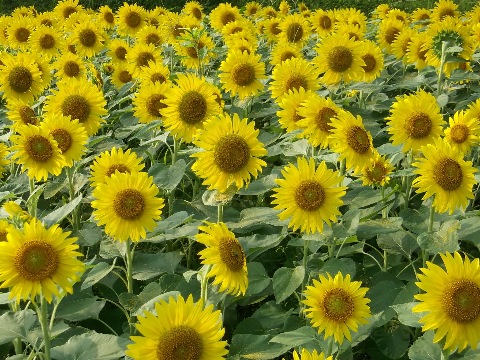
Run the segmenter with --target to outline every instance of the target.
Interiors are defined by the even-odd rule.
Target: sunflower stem
[[[126,243],[126,254],[125,252],[126,262],[127,286],[127,290],[129,294],[133,294],[133,262],[134,248],[132,248],[130,239],[128,239]],[[130,316],[129,319],[129,325],[130,335],[134,335],[135,329],[132,316]]]
[[[433,226],[434,220],[435,210],[432,203],[431,207],[430,208],[429,218],[428,229],[428,233],[432,233],[433,231]]]
[[[223,205],[218,205],[217,210],[217,222],[219,223],[223,221]]]
[[[171,162],[172,166],[176,163],[177,159],[178,149],[180,145],[180,141],[175,137],[174,136],[173,150],[171,154],[172,157]],[[168,212],[169,216],[171,216],[173,212],[173,206],[175,191],[175,189],[173,189],[169,192],[168,197]]]
[[[68,180],[69,188],[69,193],[70,201],[72,202],[75,196],[74,181],[74,174],[73,165],[72,167],[68,167],[66,170]],[[74,231],[74,234],[77,234],[79,230],[80,226],[78,225],[80,224],[79,217],[78,204],[74,209],[72,215],[72,223]]]
[[[335,337],[331,336],[328,341],[328,346],[326,354],[327,357],[331,356],[333,353],[334,338]]]
[[[383,185],[381,188],[382,203],[383,201],[384,206],[382,210],[382,219],[384,219],[388,218],[388,213],[386,205],[387,201],[387,199],[385,196],[385,188]],[[383,266],[383,271],[386,272],[388,268],[388,254],[386,250],[384,250],[383,255],[383,261],[384,259]]]
[[[207,292],[208,278],[207,276],[210,270],[211,266],[212,265],[207,265],[205,269],[205,271],[202,277],[201,284],[201,299],[203,306],[206,306],[208,296]]]
[[[40,312],[38,315],[42,330],[44,339],[44,356],[46,360],[51,360],[50,350],[51,348],[51,341],[50,343],[51,338],[50,329],[47,314],[47,302],[44,296],[40,294]]]
[[[29,178],[29,182],[30,196],[34,193],[35,189],[35,182],[34,178]],[[37,205],[35,202],[35,206],[32,206],[30,211],[33,218],[36,218],[37,212]]]
[[[336,242],[336,238],[334,237],[332,237],[328,245],[328,255],[329,259],[330,259],[334,258],[335,246]]]
[[[442,91],[442,89],[441,88],[443,76],[443,70],[445,62],[446,56],[447,41],[443,41],[442,44],[441,60],[439,69],[439,73],[437,83],[437,99],[440,95]]]
[[[408,209],[411,189],[412,183],[412,179],[410,175],[405,175],[403,179],[403,181],[405,184],[406,188],[405,192],[405,196],[404,209]],[[405,169],[409,169],[412,162],[413,154],[412,150],[411,148],[407,156]]]
[[[304,277],[302,281],[301,295],[303,298],[308,272],[306,271],[307,269],[307,258],[309,246],[309,241],[307,240],[303,240],[304,242],[302,263],[305,273]],[[299,316],[302,316],[304,304],[300,302],[299,307]],[[298,299],[301,300],[301,299],[302,298]]]
[[[346,159],[342,159],[340,163],[340,167],[339,172],[341,176],[344,176],[346,171]]]
[[[23,353],[22,342],[21,338],[14,338],[13,343],[16,356]],[[21,309],[20,308],[19,304],[15,301],[16,302],[11,303],[11,310],[15,312],[17,312]]]
[[[441,355],[441,359],[444,360],[448,360],[449,358],[450,350],[447,349],[447,350],[442,349]]]

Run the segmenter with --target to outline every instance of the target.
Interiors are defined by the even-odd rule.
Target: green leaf
[[[474,216],[466,218],[460,221],[460,228],[458,232],[458,239],[464,241],[468,241],[476,245],[479,250],[480,248],[480,222],[478,216]]]
[[[369,220],[359,224],[357,231],[357,237],[361,240],[372,238],[376,235],[384,234],[388,234],[396,232],[401,229],[402,224],[403,220],[401,217],[389,217],[385,219]]]
[[[419,304],[416,302],[411,302],[395,305],[390,306],[396,311],[398,319],[402,324],[413,327],[419,327],[422,325],[418,322],[423,315],[420,313],[413,313],[412,310],[413,307]]]
[[[385,329],[384,327],[380,327],[374,330],[372,336],[375,342],[382,353],[392,359],[397,359],[401,357],[408,349],[410,342],[410,331],[408,327],[403,325],[392,325],[395,327]]]
[[[233,198],[235,194],[235,190],[231,188],[229,188],[223,193],[222,193],[217,190],[207,190],[203,193],[202,198],[203,204],[209,206],[216,206],[225,205],[229,203]]]
[[[31,194],[26,202],[26,206],[29,214],[31,214],[35,213],[39,199],[43,192],[46,185],[47,184],[41,184],[43,185],[36,186],[34,192]]]
[[[264,267],[261,263],[257,262],[247,262],[248,276],[248,285],[246,295],[246,297],[259,294],[266,288],[269,286],[272,281],[266,272]]]
[[[437,343],[433,343],[434,331],[427,331],[422,337],[418,338],[410,348],[408,353],[409,359],[414,360],[437,360],[442,358],[442,351],[441,346]]]
[[[404,230],[400,230],[393,233],[387,234],[382,234],[377,237],[377,243],[379,247],[385,251],[390,254],[395,254],[402,255],[409,259],[412,254],[414,250],[418,248],[418,244],[415,237],[409,232]]]
[[[370,307],[373,314],[383,311],[387,310],[393,303],[396,298],[400,292],[403,288],[403,284],[400,282],[396,282],[388,280],[383,280],[385,281],[381,281],[375,285],[368,291],[367,295],[371,300]]]
[[[349,273],[352,279],[355,276],[356,270],[356,264],[352,259],[348,258],[343,258],[339,259],[333,258],[326,261],[320,271],[321,274],[330,274],[333,278],[339,271],[344,277]]]
[[[58,223],[71,213],[75,208],[81,201],[82,199],[82,195],[79,195],[74,199],[63,206],[55,210],[43,218],[42,220],[47,226],[51,226],[57,223]]]
[[[163,301],[168,302],[170,297],[172,297],[177,298],[180,293],[177,291],[169,291],[171,292],[166,292],[159,295],[151,299],[137,308],[133,314],[134,316],[138,316],[144,314],[146,310],[147,311],[151,312],[153,311],[155,307],[155,303],[159,302],[161,300],[165,300]]]
[[[282,226],[287,224],[287,222],[282,222],[277,218],[278,211],[273,209],[269,207],[256,207],[252,208],[248,208],[241,211],[240,216],[240,221],[235,223],[232,222],[226,223],[229,228],[238,232],[245,232],[253,230],[266,224],[277,226]]]
[[[243,248],[248,259],[252,260],[269,249],[273,248],[279,245],[281,241],[285,238],[286,234],[282,233],[280,234],[262,235],[256,234],[246,237],[240,237],[239,240]]]
[[[56,315],[59,318],[71,321],[79,321],[91,318],[97,318],[100,312],[103,308],[106,302],[105,300],[99,300],[97,297],[86,292],[74,291],[73,295],[67,295],[59,304]]]
[[[68,183],[64,177],[57,177],[52,181],[48,182],[45,188],[44,195],[44,199],[48,199],[52,197],[65,187],[66,187]]]
[[[172,165],[167,166],[167,165],[160,163],[154,165],[149,169],[148,174],[154,178],[154,183],[158,186],[166,191],[173,191],[180,182],[184,175],[186,168],[186,163],[184,159],[179,159]]]
[[[238,334],[233,336],[230,346],[229,359],[247,359],[264,360],[273,359],[283,354],[292,347],[289,345],[268,342],[272,336],[268,335]]]
[[[440,94],[437,98],[436,100],[439,107],[441,108],[447,105],[449,100],[449,96],[446,94]]]
[[[34,312],[29,309],[13,312],[9,311],[5,313],[0,316],[0,344],[8,343],[17,338],[27,339],[27,335],[30,329],[36,324],[37,318]]]
[[[439,232],[429,233],[424,233],[417,237],[417,242],[421,248],[429,253],[433,254],[457,251],[459,249],[458,238],[458,232],[457,232],[460,227],[460,222],[457,220],[450,220],[443,223],[440,228]]]
[[[129,339],[117,337],[117,336],[105,334],[100,334],[95,332],[91,332],[85,334],[74,336],[65,344],[51,349],[51,355],[52,359],[61,360],[113,360],[124,356],[124,352],[128,343],[132,343]]]
[[[116,259],[114,259],[112,266],[105,262],[101,262],[96,264],[88,273],[83,282],[81,286],[81,291],[92,286],[98,282],[106,276],[112,271],[115,266]]]
[[[278,176],[275,174],[270,174],[252,182],[246,188],[242,188],[238,193],[241,195],[258,195],[263,194],[271,189],[276,186],[275,180]]]
[[[180,252],[159,253],[153,254],[138,253],[135,253],[133,260],[133,278],[137,280],[147,280],[166,272],[169,273],[173,273],[180,262],[183,256]]]
[[[313,340],[317,340],[316,336],[317,332],[313,327],[309,326],[304,326],[295,330],[282,333],[275,336],[269,341],[271,342],[278,343],[286,345],[290,345],[290,347],[296,347],[301,346]]]
[[[77,243],[82,246],[92,246],[96,244],[102,240],[102,229],[90,222],[85,223],[82,228],[79,232],[79,237]]]
[[[289,297],[302,283],[304,279],[305,275],[305,270],[303,266],[298,266],[293,269],[284,267],[280,268],[274,273],[273,278],[273,283],[274,293],[277,304],[283,301]]]

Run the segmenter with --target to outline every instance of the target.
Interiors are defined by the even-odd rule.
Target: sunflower
[[[424,26],[429,24],[431,19],[431,11],[430,9],[422,8],[417,8],[412,12],[411,17],[411,21],[416,25],[420,27]]]
[[[312,29],[318,34],[318,36],[322,38],[332,33],[334,29],[335,18],[334,13],[332,10],[317,9],[314,13],[310,18],[310,21],[312,25]]]
[[[97,13],[97,17],[100,21],[101,25],[103,29],[112,29],[115,25],[115,16],[113,10],[107,5],[103,5],[98,9]]]
[[[431,12],[431,17],[434,22],[439,22],[443,21],[447,17],[458,18],[460,14],[457,10],[458,6],[451,0],[438,0],[435,5]]]
[[[14,230],[14,226],[7,221],[2,219],[0,219],[0,243],[2,242],[6,242],[7,240],[7,235],[9,231],[11,231],[12,227]]]
[[[285,17],[280,23],[279,28],[281,31],[279,35],[279,41],[286,42],[299,47],[302,47],[303,45],[308,39],[311,31],[309,23],[305,19],[305,18],[298,14],[290,14]]]
[[[125,2],[117,11],[116,15],[115,22],[118,26],[118,32],[123,35],[128,35],[134,37],[139,30],[144,26],[146,14],[144,9],[136,4],[130,5]]]
[[[112,148],[111,151],[105,151],[95,158],[93,163],[90,168],[91,176],[90,178],[91,186],[95,186],[105,183],[107,178],[118,171],[121,173],[134,173],[142,171],[144,164],[141,165],[142,159],[137,157],[136,153],[129,149],[124,152],[122,148]]]
[[[84,62],[80,57],[69,52],[65,52],[61,57],[57,58],[53,66],[53,67],[57,72],[56,76],[59,81],[64,81],[69,78],[75,78],[80,79],[86,77],[86,68]]]
[[[308,161],[304,158],[297,158],[297,167],[293,164],[289,163],[282,171],[283,179],[277,179],[275,180],[279,187],[273,189],[275,199],[271,203],[275,205],[274,209],[283,211],[278,215],[281,220],[289,219],[289,227],[292,227],[295,232],[298,228],[302,232],[311,233],[323,231],[323,223],[325,222],[330,226],[331,221],[335,222],[340,213],[339,208],[344,202],[340,199],[346,192],[346,187],[339,186],[343,179],[337,172],[328,169],[324,161],[317,168],[312,158]]]
[[[138,118],[140,123],[148,123],[154,120],[161,119],[162,115],[160,111],[166,107],[163,101],[166,99],[166,95],[170,90],[170,86],[166,83],[155,82],[155,83],[148,82],[141,85],[136,93],[132,102],[133,106],[134,115]]]
[[[141,72],[141,68],[147,66],[149,62],[162,62],[161,56],[155,46],[151,44],[146,44],[138,43],[128,50],[126,55],[126,59],[128,63],[130,72],[136,77]]]
[[[262,5],[259,3],[255,1],[251,1],[245,4],[245,9],[244,14],[249,17],[255,17],[262,8]]]
[[[40,180],[47,180],[48,174],[59,175],[62,169],[66,164],[65,159],[52,135],[45,131],[39,127],[32,125],[25,125],[17,128],[19,135],[15,135],[11,137],[13,144],[11,150],[16,152],[13,156],[17,163],[22,165],[22,172],[28,170],[28,176],[33,179]]]
[[[366,65],[362,58],[362,43],[349,38],[347,34],[333,34],[323,39],[321,43],[318,45],[316,50],[318,54],[314,59],[314,63],[320,72],[324,74],[320,80],[326,84],[336,84],[343,80],[347,82],[363,80],[364,74],[362,67]]]
[[[203,128],[204,122],[210,117],[219,113],[220,109],[213,91],[211,87],[204,78],[199,78],[191,74],[184,74],[178,73],[177,86],[172,88],[164,102],[167,106],[163,112],[163,123],[167,130],[171,132],[173,136],[181,138],[185,143],[191,143],[197,130]]]
[[[242,18],[237,20],[230,22],[222,28],[221,32],[223,37],[225,39],[233,35],[238,35],[247,36],[255,34],[255,28],[253,24],[247,19]]]
[[[417,168],[414,172],[419,175],[413,182],[413,186],[417,188],[418,193],[425,193],[422,199],[423,200],[435,195],[432,205],[439,214],[447,211],[451,214],[458,208],[464,211],[468,204],[468,200],[474,198],[472,191],[473,186],[476,182],[473,174],[477,171],[470,161],[463,161],[463,154],[453,148],[443,140],[439,138],[431,144],[426,145],[421,148],[423,157],[417,159],[412,165]]]
[[[325,354],[323,352],[319,354],[318,355],[317,350],[313,350],[312,354],[307,350],[304,347],[301,351],[300,356],[299,353],[298,354],[296,350],[294,350],[293,355],[293,360],[333,360],[332,356],[325,358]]]
[[[361,177],[363,186],[384,186],[391,180],[389,175],[393,172],[394,168],[389,160],[377,153],[370,159],[368,164],[364,167],[361,173]]]
[[[126,355],[135,360],[156,360],[184,358],[189,358],[197,360],[222,360],[228,352],[226,348],[227,342],[221,340],[225,332],[222,326],[222,319],[220,310],[214,311],[213,304],[205,308],[202,300],[194,304],[192,294],[185,301],[180,294],[177,299],[170,297],[168,303],[163,300],[155,303],[156,316],[149,312],[137,317],[136,329],[144,336],[132,336],[131,339],[134,343],[127,346]]]
[[[458,111],[449,120],[449,128],[444,129],[445,141],[447,143],[453,148],[460,151],[461,153],[466,154],[469,152],[471,147],[478,144],[480,140],[480,124],[476,116],[468,116],[469,112]]]
[[[370,158],[375,155],[376,151],[373,146],[371,133],[365,130],[362,119],[359,114],[357,117],[347,111],[341,110],[337,116],[331,120],[332,133],[329,140],[331,150],[339,154],[339,161],[346,159],[346,169],[348,170],[353,168],[356,173],[369,164]]]
[[[189,33],[184,37],[184,41],[180,42],[174,44],[177,54],[181,57],[181,62],[186,68],[193,69],[199,69],[203,65],[208,64],[212,56],[212,51],[215,47],[215,45],[211,38],[205,33],[202,33],[198,38],[193,36]]]
[[[28,222],[32,220],[33,218],[30,214],[22,209],[16,202],[12,201],[6,201],[2,206],[2,208],[9,216],[14,222],[17,222],[17,220],[21,220],[23,222]]]
[[[390,112],[390,116],[386,118],[389,126],[387,130],[391,136],[390,139],[393,145],[403,145],[402,151],[407,152],[411,149],[415,152],[419,150],[421,146],[431,143],[442,134],[442,129],[444,122],[442,114],[434,96],[420,89],[417,93],[396,98],[396,102],[391,107]]]
[[[381,73],[384,68],[384,59],[382,51],[378,45],[372,41],[364,40],[362,44],[362,53],[361,57],[365,64],[362,68],[364,72],[363,79],[364,82],[371,82],[381,75]]]
[[[256,52],[258,47],[258,43],[255,36],[250,34],[244,33],[236,34],[231,35],[227,38],[224,39],[224,41],[230,52],[230,51],[239,50],[242,52],[246,51],[248,54]]]
[[[252,177],[256,178],[266,164],[260,157],[268,154],[263,145],[258,139],[259,131],[255,129],[253,122],[248,123],[247,119],[242,119],[235,113],[232,118],[227,114],[212,118],[206,123],[204,129],[197,132],[194,144],[203,150],[190,156],[197,158],[191,169],[204,180],[202,184],[207,185],[209,189],[215,189],[223,193],[233,184],[239,189],[248,184]]]
[[[363,40],[365,36],[365,32],[359,26],[349,23],[337,23],[335,26],[335,33],[339,35],[343,35],[344,34],[348,36],[348,38],[353,40],[357,42]]]
[[[14,18],[10,18],[7,29],[8,41],[10,47],[16,49],[22,50],[26,51],[29,47],[29,39],[33,32],[34,27],[32,21],[27,17],[18,17]]]
[[[3,66],[0,66],[0,77],[3,79],[0,83],[0,91],[3,91],[3,97],[9,99],[19,99],[27,102],[33,100],[36,96],[40,95],[43,89],[42,82],[41,73],[29,54],[19,52],[15,56],[8,54],[3,55],[1,59]]]
[[[406,27],[400,31],[391,45],[391,52],[398,60],[402,60],[405,63],[409,62],[406,56],[408,49],[409,45],[414,37],[418,34],[416,30]]]
[[[393,8],[388,11],[387,16],[388,19],[395,19],[400,21],[406,25],[408,24],[408,20],[409,16],[408,13],[400,9],[394,8]]]
[[[142,83],[148,82],[155,83],[157,82],[162,83],[169,83],[170,73],[169,68],[162,63],[158,62],[149,61],[147,66],[142,67],[140,72],[139,77]]]
[[[12,130],[16,130],[20,126],[30,124],[34,125],[38,125],[39,121],[34,109],[32,102],[25,102],[19,99],[9,99],[6,104],[7,112],[7,118],[13,122]]]
[[[31,54],[31,53],[27,55],[29,55],[31,59],[33,64],[36,65],[40,73],[41,80],[40,83],[40,87],[41,85],[42,89],[47,89],[51,86],[50,85],[52,79],[51,68],[49,61],[42,57],[41,54]]]
[[[120,172],[116,169],[114,173],[104,179],[105,183],[98,183],[95,187],[92,194],[95,199],[91,204],[94,210],[93,215],[97,221],[99,226],[105,225],[105,233],[116,240],[123,241],[130,239],[135,242],[146,238],[146,230],[150,231],[154,229],[156,225],[156,220],[160,220],[161,210],[164,206],[164,200],[156,197],[159,191],[157,187],[153,182],[153,177],[149,177],[147,173],[143,172]]]
[[[6,170],[6,167],[10,164],[10,160],[6,158],[9,154],[9,150],[8,147],[5,143],[1,142],[0,143],[0,180],[3,176],[3,174]]]
[[[186,30],[194,27],[198,27],[196,19],[189,16],[179,14],[177,13],[169,12],[162,16],[160,22],[161,32],[163,37],[167,43],[172,45],[178,42],[179,40],[178,38],[186,34]]]
[[[250,96],[255,96],[264,89],[264,84],[260,81],[266,79],[265,72],[265,65],[261,60],[261,56],[246,51],[234,50],[235,51],[230,51],[226,59],[221,64],[219,68],[220,72],[219,77],[223,89],[228,92],[233,96],[238,95],[240,99],[243,99]]]
[[[63,20],[64,20],[68,19],[71,15],[81,11],[83,9],[81,5],[79,5],[79,0],[61,0],[63,1],[59,1],[57,5],[55,6],[54,11],[56,13],[57,17]]]
[[[60,114],[47,114],[40,126],[43,131],[52,135],[65,159],[66,166],[71,167],[74,161],[80,160],[83,154],[87,150],[85,145],[87,144],[88,137],[84,127],[76,120],[70,120],[70,117],[67,117]]]
[[[221,33],[222,28],[230,22],[240,19],[241,15],[239,10],[236,6],[232,7],[229,3],[221,3],[214,9],[210,13],[210,23],[213,29]]]
[[[273,17],[275,18],[266,19],[260,23],[263,27],[263,32],[271,42],[278,42],[279,36],[281,32],[280,26],[281,22],[280,18]]]
[[[10,17],[8,17],[4,15],[0,15],[0,45],[4,46],[2,47],[7,47],[8,45],[8,34],[7,30],[9,25]]]
[[[108,54],[111,58],[117,62],[125,62],[127,61],[126,56],[130,48],[129,47],[129,43],[122,39],[114,39],[109,42],[107,46],[108,50]]]
[[[378,19],[384,19],[388,16],[387,15],[390,10],[390,6],[387,4],[379,4],[375,9],[372,14],[373,18]]]
[[[110,80],[117,90],[119,90],[126,84],[134,80],[134,76],[133,75],[130,71],[130,67],[124,63],[118,62],[117,63],[114,67],[114,69],[111,77]]]
[[[158,48],[165,42],[163,35],[160,29],[153,25],[145,25],[136,35],[136,42],[139,43],[149,45],[151,44]]]
[[[33,52],[39,54],[46,60],[50,60],[51,58],[55,58],[58,54],[58,50],[62,47],[61,42],[61,38],[58,34],[58,30],[52,27],[50,27],[43,25],[41,25],[36,27],[30,38],[30,45]]]
[[[89,136],[95,134],[104,120],[100,117],[106,115],[107,111],[105,110],[106,102],[103,95],[97,87],[85,79],[79,80],[71,78],[63,82],[58,83],[58,90],[52,90],[52,94],[47,99],[43,110],[48,113],[60,113],[66,116],[70,116],[72,120],[77,119],[85,128]]]
[[[200,22],[203,18],[204,14],[203,13],[203,7],[199,2],[195,1],[188,1],[184,6],[182,10],[182,12],[195,18]]]
[[[273,48],[270,55],[271,56],[270,63],[275,66],[283,62],[292,58],[303,58],[302,52],[295,45],[287,44],[289,43],[277,42]]]
[[[261,9],[261,13],[259,15],[260,18],[271,19],[278,17],[279,17],[283,14],[279,14],[275,8],[271,6],[266,6]]]
[[[216,224],[207,222],[207,226],[199,226],[201,232],[195,236],[196,241],[205,245],[207,248],[199,252],[203,264],[212,266],[206,277],[214,277],[213,285],[220,285],[219,290],[221,292],[225,291],[236,296],[240,295],[245,295],[248,285],[248,277],[245,253],[241,245],[234,235],[223,222],[217,223]]]
[[[162,20],[162,16],[167,14],[169,12],[166,8],[159,6],[157,6],[149,11],[147,11],[145,20],[148,25],[151,25],[156,27],[160,27],[160,24]]]
[[[324,148],[328,147],[329,143],[329,137],[333,128],[332,128],[331,123],[332,119],[338,115],[341,110],[330,98],[324,98],[317,95],[309,97],[304,101],[302,105],[298,110],[298,115],[302,118],[296,123],[303,131],[302,136],[306,138],[312,146]]]
[[[24,224],[23,230],[18,230],[13,227],[9,229],[6,241],[0,243],[0,288],[10,288],[9,299],[16,299],[18,304],[21,300],[33,300],[36,295],[42,295],[50,304],[53,296],[60,297],[59,286],[65,293],[73,293],[73,283],[79,280],[85,269],[85,265],[78,258],[83,255],[77,251],[78,247],[75,243],[77,238],[69,237],[70,232],[64,232],[57,224],[47,229],[36,218]]]
[[[71,36],[71,44],[75,45],[75,47],[77,54],[83,57],[92,57],[104,49],[104,43],[107,38],[107,36],[104,31],[97,26],[92,20],[78,23],[73,29],[73,32]]]
[[[408,45],[406,55],[407,63],[415,65],[416,69],[420,71],[427,66],[426,57],[427,50],[425,50],[425,45],[427,41],[422,33],[417,33],[412,37],[411,41]]]
[[[478,331],[480,324],[480,266],[478,257],[472,261],[466,256],[464,261],[459,253],[455,252],[452,257],[451,253],[440,254],[446,269],[427,261],[427,268],[421,268],[422,274],[417,275],[419,280],[416,285],[426,293],[416,294],[415,298],[421,302],[412,308],[412,312],[429,312],[419,320],[423,324],[422,331],[435,330],[434,344],[445,338],[444,349],[463,351],[467,346],[476,349],[480,340],[480,335]]]
[[[286,132],[291,132],[302,127],[298,124],[303,118],[300,114],[300,110],[302,109],[303,103],[317,96],[315,92],[309,91],[305,91],[302,87],[298,90],[289,90],[287,94],[276,100],[280,108],[279,112],[277,110],[277,115],[279,118],[280,127],[286,130]]]
[[[272,74],[272,81],[270,85],[270,89],[272,93],[272,98],[277,98],[285,94],[290,90],[298,90],[302,87],[306,90],[316,91],[320,86],[318,79],[319,71],[306,60],[302,58],[291,58],[274,67]]]
[[[368,318],[371,316],[369,304],[370,300],[365,295],[369,288],[361,287],[362,283],[359,281],[351,281],[349,273],[345,277],[339,272],[333,277],[327,273],[328,278],[322,275],[318,276],[320,281],[313,279],[313,286],[307,286],[305,293],[306,299],[302,302],[308,307],[304,310],[307,317],[311,319],[313,327],[318,327],[318,333],[325,331],[324,339],[333,336],[336,342],[342,344],[345,337],[351,342],[351,331],[358,332],[358,324],[368,324]]]
[[[387,53],[392,54],[392,44],[395,40],[398,35],[405,26],[405,25],[402,21],[397,19],[389,18],[382,20],[378,28],[377,39],[380,46],[385,49]]]

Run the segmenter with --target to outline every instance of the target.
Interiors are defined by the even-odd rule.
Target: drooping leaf
[[[294,268],[281,267],[274,273],[273,278],[273,283],[274,293],[277,304],[283,301],[291,295],[302,283],[304,279],[305,274],[305,270],[303,266],[298,266]]]

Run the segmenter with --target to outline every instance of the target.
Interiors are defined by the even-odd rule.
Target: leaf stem
[[[44,342],[44,356],[46,360],[51,360],[50,350],[51,348],[51,336],[50,329],[48,321],[47,312],[47,302],[44,296],[40,294],[40,312],[38,316],[41,326],[43,334]]]

